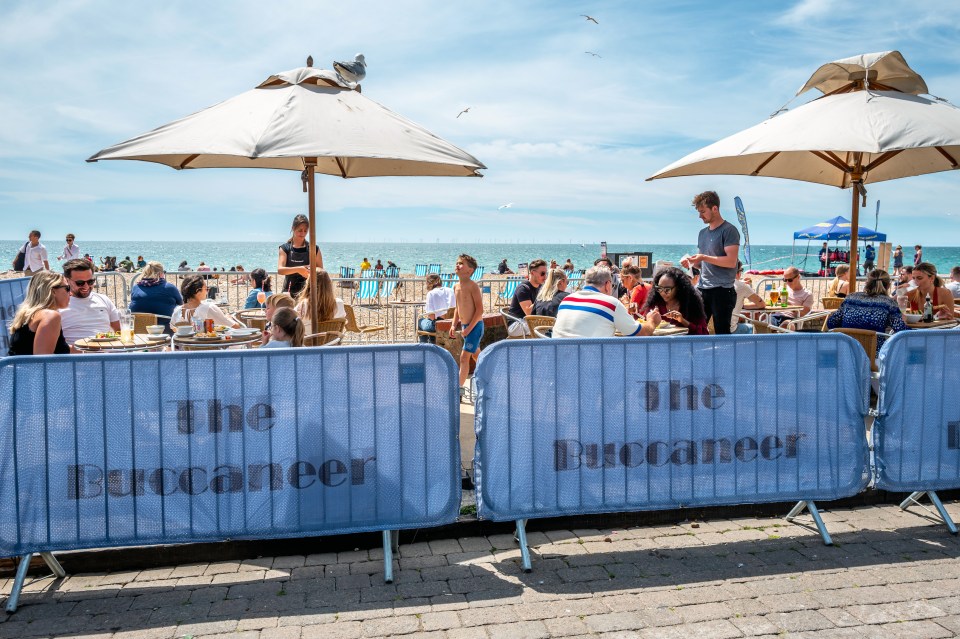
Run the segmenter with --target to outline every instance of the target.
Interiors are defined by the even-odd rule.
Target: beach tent
[[[300,171],[304,190],[308,195],[311,267],[315,265],[316,243],[315,200],[315,172],[347,178],[377,176],[481,176],[478,170],[486,168],[476,158],[361,94],[359,85],[345,79],[335,71],[312,68],[312,58],[308,58],[307,66],[272,75],[255,88],[216,105],[100,151],[86,161],[135,160],[161,163],[176,169],[217,168],[268,168]],[[310,281],[312,325],[317,326],[316,269],[310,268]]]
[[[929,91],[922,77],[911,69],[898,51],[858,55],[822,65],[796,94],[815,88],[825,95],[791,110],[779,111],[766,121],[693,152],[647,179],[699,175],[742,175],[776,177],[819,183],[852,190],[851,264],[856,262],[860,198],[866,199],[865,184],[899,178],[957,169],[960,161],[960,109],[943,99],[921,97]],[[856,270],[850,269],[850,284],[854,291]]]
[[[793,239],[799,239],[833,241],[849,241],[851,237],[851,222],[842,216],[838,216],[829,220],[814,225],[808,228],[794,232]],[[886,234],[864,227],[858,227],[857,236],[860,241],[875,241],[882,242],[886,241]]]

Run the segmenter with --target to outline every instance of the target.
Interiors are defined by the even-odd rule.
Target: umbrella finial
[[[306,62],[306,66],[308,67],[312,67],[313,65],[313,57],[308,55]]]

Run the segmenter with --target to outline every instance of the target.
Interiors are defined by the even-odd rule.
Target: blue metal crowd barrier
[[[960,367],[955,356],[960,352],[960,330],[923,330],[897,333],[885,343],[877,359],[880,370],[878,413],[874,426],[874,442],[877,488],[893,491],[913,491],[900,505],[905,509],[916,502],[926,494],[933,503],[950,532],[957,535],[957,528],[940,501],[936,491],[960,488]]]
[[[799,500],[788,519],[808,507],[826,544],[832,543],[813,502],[855,495],[867,486],[869,471],[864,421],[868,408],[869,363],[860,344],[845,336],[833,334],[799,334],[791,335],[652,338],[511,340],[498,343],[482,352],[476,371],[477,388],[475,469],[478,516],[495,520],[516,520],[525,570],[531,567],[525,540],[525,519],[538,517]]]
[[[9,348],[9,328],[18,308],[25,298],[27,288],[32,278],[25,277],[12,279],[0,280],[0,325],[2,325],[2,335],[0,335],[0,357],[7,355]]]
[[[296,537],[383,530],[385,580],[392,581],[393,530],[441,525],[457,520],[460,498],[459,415],[454,361],[448,353],[432,345],[397,345],[372,347],[273,349],[235,352],[13,357],[0,360],[0,554],[22,557],[7,610],[14,610],[31,555],[40,552],[57,569],[52,551],[221,540]]]

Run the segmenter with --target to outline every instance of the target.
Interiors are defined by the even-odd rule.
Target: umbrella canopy
[[[895,51],[862,55],[837,61],[821,66],[799,92],[814,88],[823,92],[824,96],[701,149],[662,169],[648,179],[695,175],[744,175],[774,177],[812,182],[846,188],[855,186],[852,208],[851,263],[855,265],[859,205],[858,194],[865,195],[863,184],[956,169],[960,158],[960,109],[943,100],[923,97],[918,94],[927,90],[924,80],[908,66],[900,53]],[[851,269],[851,289],[855,284],[856,269]]]
[[[830,240],[839,241],[851,239],[851,222],[842,216],[831,219],[802,230],[795,231],[793,235],[794,239],[823,240]],[[886,241],[886,234],[864,227],[858,227],[857,234],[860,241]]]
[[[161,163],[177,169],[212,168],[270,168],[302,171],[309,204],[311,267],[315,266],[316,242],[314,173],[318,172],[347,178],[377,176],[481,176],[478,170],[487,168],[471,155],[361,94],[360,87],[332,71],[312,68],[312,59],[308,59],[307,66],[273,75],[253,89],[204,110],[102,150],[86,160],[137,160]],[[310,268],[311,312],[316,327],[316,268]]]

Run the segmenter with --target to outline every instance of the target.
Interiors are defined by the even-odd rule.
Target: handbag
[[[24,271],[26,256],[26,250],[29,243],[30,242],[26,242],[23,246],[18,253],[13,262],[13,270],[19,272]]]

